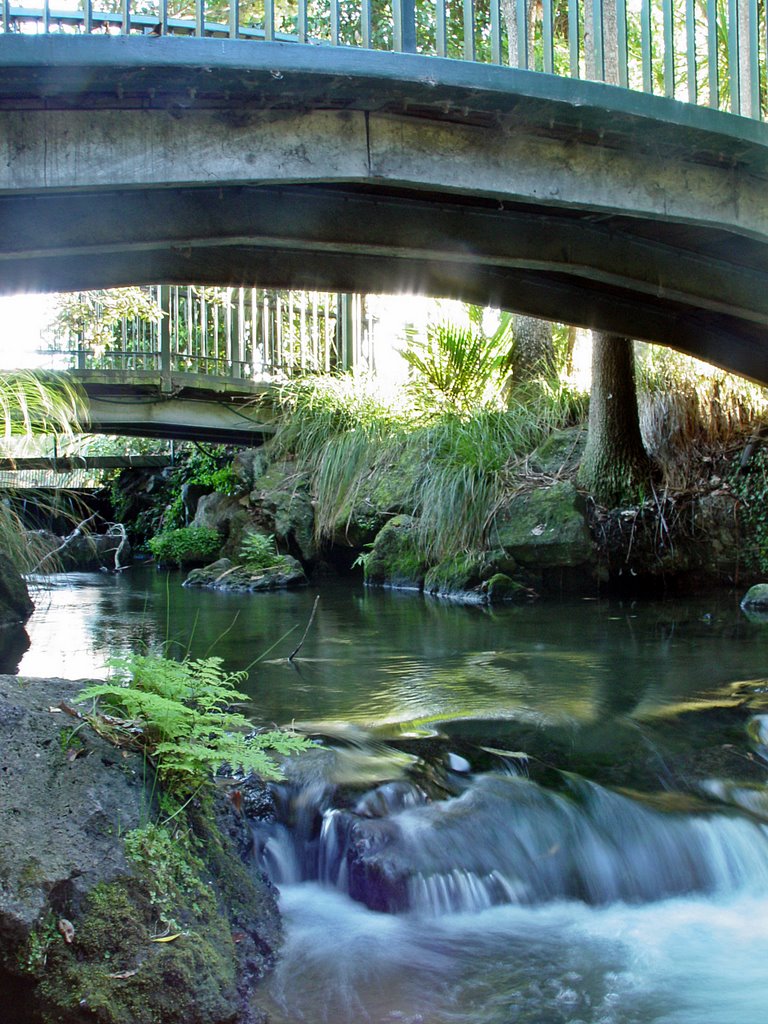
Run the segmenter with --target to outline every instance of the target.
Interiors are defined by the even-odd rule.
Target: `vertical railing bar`
[[[651,9],[650,0],[641,0],[641,56],[643,91],[647,93],[653,93],[651,33]]]
[[[553,74],[554,66],[553,27],[553,19],[552,0],[542,0],[542,34],[543,56],[543,69],[545,73]]]
[[[718,43],[717,20],[717,0],[707,0],[707,53],[709,88],[709,106],[719,109],[719,92]]]
[[[759,14],[757,0],[748,0],[749,64],[750,116],[756,119],[760,119],[760,71],[759,48]]]
[[[447,56],[447,30],[446,7],[446,0],[436,0],[436,49],[437,55],[443,57]]]
[[[339,45],[339,0],[331,0],[330,5],[330,27],[331,43],[334,45]]]
[[[187,356],[188,360],[194,359],[197,364],[199,373],[199,357],[194,353],[193,318],[193,302],[191,285],[186,288],[186,307],[185,314],[187,329]]]
[[[122,20],[121,27],[121,32],[124,36],[130,34],[131,24],[131,17],[130,0],[122,0],[121,5]]]
[[[463,48],[464,60],[474,62],[476,54],[474,25],[475,19],[475,9],[474,0],[463,0]]]
[[[668,97],[674,97],[675,83],[675,77],[674,62],[675,58],[674,47],[674,34],[672,0],[662,0],[663,24],[663,61],[664,95]]]
[[[329,293],[325,293],[325,341],[324,368],[326,373],[330,372],[331,366],[331,344],[330,340],[331,336],[330,328],[331,314],[331,299]]]
[[[527,37],[528,33],[527,8],[526,0],[516,0],[517,54],[517,67],[523,69],[528,69],[528,41]]]
[[[392,0],[393,30],[393,48],[395,52],[403,52],[403,9],[402,11],[403,0]]]
[[[199,307],[200,337],[200,351],[204,366],[208,366],[209,356],[209,342],[207,324],[207,305],[204,287],[201,291]]]
[[[3,0],[3,32],[7,34],[10,30],[10,0]]]
[[[275,20],[274,0],[264,0],[264,36],[265,40],[270,41],[274,40]]]
[[[86,34],[91,34],[93,29],[93,7],[92,0],[85,0],[83,12],[84,12],[84,29]],[[4,4],[4,8],[8,5]]]
[[[44,0],[43,11],[43,32],[48,35],[50,26],[50,0]]]
[[[256,374],[257,346],[258,332],[257,307],[257,290],[252,287],[251,292],[250,320],[251,330],[251,357],[250,361],[251,369],[251,378],[255,380]]]
[[[695,0],[686,0],[685,15],[686,37],[686,63],[688,82],[688,101],[696,104],[698,96],[697,70],[695,6]]]
[[[728,24],[727,28],[728,46],[728,62],[729,82],[731,98],[731,112],[737,114],[741,112],[740,86],[739,75],[739,61],[738,0],[728,0]]]
[[[364,48],[370,49],[372,44],[372,7],[371,0],[362,0],[361,17],[362,43]],[[306,0],[300,0],[304,5],[306,12]]]
[[[307,0],[298,0],[297,23],[297,38],[300,43],[306,43],[308,40],[307,15]],[[364,0],[364,6],[370,1]]]
[[[626,0],[617,0],[616,4],[617,18],[618,75],[618,84],[624,88],[628,88],[629,83],[628,66],[627,10],[626,5]]]
[[[490,23],[491,45],[491,61],[495,64],[502,64],[502,39],[500,9],[500,0],[490,0]]]
[[[300,336],[299,340],[300,350],[300,364],[302,372],[306,370],[306,291],[300,291],[300,307],[299,311],[300,321]]]
[[[580,42],[579,19],[579,0],[568,0],[568,37],[569,51],[570,73],[571,77],[580,78]]]
[[[230,0],[229,17],[229,38],[236,39],[239,35],[239,0]]]
[[[205,25],[205,0],[195,0],[195,35],[198,37],[203,37],[205,33],[204,31]]]
[[[604,37],[603,24],[603,0],[592,0],[593,12],[593,41],[594,53],[595,75],[598,80],[605,81]]]
[[[240,290],[239,313],[239,329],[238,333],[239,355],[239,361],[241,365],[238,368],[238,377],[242,376],[242,365],[245,361],[245,290],[241,286]]]
[[[168,0],[160,0],[160,33],[163,37],[167,34],[168,24]]]

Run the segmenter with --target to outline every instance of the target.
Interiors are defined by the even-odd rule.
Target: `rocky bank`
[[[146,764],[140,756],[115,749],[65,713],[82,684],[64,680],[0,676],[0,820],[4,824],[0,851],[0,991],[14,1002],[14,1024],[248,1024],[263,1019],[254,1000],[255,985],[271,967],[280,939],[280,925],[274,889],[243,862],[251,837],[227,800],[192,802],[171,846],[161,844],[152,826],[162,817]]]

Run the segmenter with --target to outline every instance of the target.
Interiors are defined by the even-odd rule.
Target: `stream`
[[[274,818],[254,824],[255,869],[266,871],[278,886],[287,930],[283,954],[265,995],[272,1024],[390,1024],[764,1024],[768,997],[768,801],[764,793],[766,721],[753,719],[751,748],[742,721],[713,733],[710,719],[671,713],[739,682],[763,679],[768,663],[768,627],[747,621],[732,594],[665,602],[558,601],[488,610],[362,587],[356,580],[322,582],[316,616],[293,662],[318,590],[234,596],[180,588],[179,578],[136,566],[121,576],[81,574],[48,578],[27,628],[31,645],[17,664],[20,675],[104,677],[109,658],[134,650],[221,657],[228,669],[248,669],[249,712],[258,724],[295,723],[318,739],[318,746],[288,766],[286,781],[272,787]],[[727,782],[735,758],[747,759],[751,780],[738,787]]]

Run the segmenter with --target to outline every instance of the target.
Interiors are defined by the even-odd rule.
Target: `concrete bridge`
[[[531,36],[530,12],[521,0],[517,22],[504,22],[494,0],[484,28],[471,0],[465,0],[458,60],[444,56],[456,42],[446,28],[447,6],[439,0],[434,31],[425,33],[408,0],[396,0],[388,45],[399,51],[431,48],[433,53],[383,52],[345,43],[339,3],[332,0],[328,37],[312,42],[305,0],[299,0],[290,41],[280,41],[272,0],[261,28],[242,28],[231,9],[227,25],[209,24],[200,0],[193,22],[173,24],[162,1],[157,38],[138,34],[127,2],[120,15],[98,15],[88,0],[84,12],[56,19],[47,2],[37,20],[48,33],[25,34],[32,15],[16,14],[5,0],[0,50],[0,291],[80,289],[161,281],[313,288],[350,292],[406,290],[455,297],[664,343],[768,384],[768,130],[761,121],[760,67],[765,61],[765,28],[755,0],[730,0],[725,79],[713,20],[701,29],[694,8],[681,31],[671,24],[671,0],[660,2],[663,48],[655,51],[650,0],[643,0],[639,23],[640,59],[635,73],[627,56],[631,18],[624,1],[590,0],[584,12],[571,0],[560,53],[551,0],[542,3],[543,19]],[[370,2],[362,1],[353,41],[374,45]],[[683,41],[688,81],[675,81],[676,47]],[[664,96],[627,87],[654,88],[659,80]],[[585,73],[620,83],[582,80]],[[121,35],[106,35],[112,18]]]

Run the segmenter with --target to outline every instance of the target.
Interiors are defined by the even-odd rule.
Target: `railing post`
[[[759,36],[759,24],[757,0],[738,0],[739,14],[739,68],[741,113],[749,117],[760,118]]]
[[[229,37],[234,39],[238,38],[240,26],[239,21],[239,0],[230,0],[229,23]]]
[[[394,49],[398,52],[416,53],[415,7],[415,0],[393,0],[394,40]]]
[[[307,0],[298,0],[297,19],[297,37],[299,43],[306,43],[308,39],[307,14]],[[368,7],[368,17],[369,21],[368,30],[368,43],[365,42],[366,35],[365,30],[365,8],[363,12],[363,46],[370,46],[370,0],[365,0],[364,7]]]
[[[337,346],[338,368],[342,370],[349,370],[353,368],[353,335],[354,329],[352,304],[351,300],[352,296],[346,293],[342,293],[337,296]]]
[[[719,108],[719,91],[718,44],[717,19],[717,7],[716,0],[707,0],[707,40],[708,62],[709,96],[709,105],[714,108]]]
[[[571,77],[580,78],[580,41],[579,18],[579,4],[578,0],[568,0],[568,32],[570,73]]]
[[[160,288],[159,304],[163,314],[160,324],[160,365],[161,393],[172,393],[171,350],[171,312],[170,287],[163,284]]]
[[[731,112],[737,114],[741,112],[740,79],[739,34],[739,0],[728,0],[728,24],[727,28],[728,48],[728,65],[731,107]]]
[[[463,0],[463,55],[465,61],[474,62],[476,57],[475,38],[475,11],[474,0]]]
[[[270,41],[274,40],[275,26],[275,17],[274,0],[264,0],[264,36],[265,40]]]

